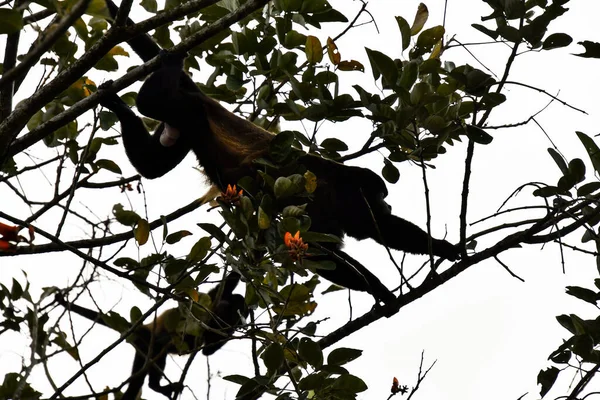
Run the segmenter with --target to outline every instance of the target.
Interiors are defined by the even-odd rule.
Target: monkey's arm
[[[165,124],[161,123],[153,134],[149,134],[142,121],[122,100],[119,96],[113,93],[106,93],[101,101],[102,105],[116,114],[121,124],[121,132],[126,153],[133,166],[144,178],[153,179],[162,176],[171,170],[182,161],[190,149],[184,138],[179,137],[174,139],[174,143],[168,147],[160,143],[163,132],[167,137],[169,132],[165,132]]]
[[[56,301],[66,309],[94,322],[104,326],[111,328],[103,321],[101,313],[92,310],[67,301],[63,296],[62,293],[57,293],[55,297]]]

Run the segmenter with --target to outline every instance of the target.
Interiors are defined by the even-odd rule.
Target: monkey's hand
[[[458,245],[454,245],[444,240],[435,240],[434,243],[435,249],[434,253],[439,256],[450,261],[455,261],[459,259],[461,254],[460,248]]]
[[[113,81],[109,80],[98,86],[98,90],[100,97],[100,105],[112,111],[124,107],[128,108],[125,102],[117,95],[112,87]]]

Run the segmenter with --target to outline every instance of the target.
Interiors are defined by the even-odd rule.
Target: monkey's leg
[[[365,291],[374,296],[377,300],[382,301],[387,304],[394,301],[396,298],[380,280],[358,261],[340,249],[333,248],[336,246],[322,246],[332,253],[326,255],[312,256],[309,259],[316,261],[326,260],[335,263],[336,268],[332,270],[321,269],[317,270],[318,274],[324,278],[334,283],[348,288],[354,290]]]
[[[423,230],[414,224],[399,217],[392,214],[389,206],[382,198],[377,200],[370,199],[369,203],[374,219],[368,226],[371,231],[368,235],[378,242],[395,249],[417,254],[429,254],[429,244],[430,236]],[[459,256],[458,247],[444,240],[431,238],[431,252],[435,255],[450,260],[456,260]]]
[[[133,363],[132,370],[132,377],[129,382],[128,387],[121,399],[124,400],[135,400],[137,397],[143,385],[146,376],[146,372],[144,372],[144,368],[146,360],[146,355],[141,353],[140,351],[136,350]]]

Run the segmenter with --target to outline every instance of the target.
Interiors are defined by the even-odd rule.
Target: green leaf
[[[490,37],[495,40],[499,35],[497,31],[494,31],[482,25],[478,24],[472,24],[471,26],[476,29]]]
[[[192,233],[186,230],[181,230],[167,235],[164,241],[168,244],[173,244],[177,243],[182,239],[185,237],[192,235]]]
[[[146,11],[153,14],[157,12],[157,1],[155,0],[142,0],[140,4]]]
[[[510,42],[517,43],[518,43],[522,40],[521,34],[518,29],[515,28],[509,25],[503,25],[505,26],[500,26],[497,31],[503,38]]]
[[[382,174],[385,179],[389,182],[392,183],[396,183],[399,179],[400,175],[399,171],[389,160],[385,159],[384,158],[384,163],[385,163],[384,167],[382,170]]]
[[[320,242],[337,243],[341,243],[341,239],[333,234],[329,234],[316,232],[303,232],[302,237],[305,242]]]
[[[340,140],[335,138],[329,138],[324,140],[321,144],[321,147],[329,151],[345,151],[349,150],[347,144]]]
[[[0,34],[9,34],[14,33],[20,31],[23,27],[23,18],[22,13],[18,11],[13,9],[4,8],[0,8]]]
[[[577,131],[576,133],[578,137],[584,146],[589,156],[593,166],[596,173],[600,173],[600,150],[592,138],[582,132]]]
[[[466,128],[467,137],[477,143],[486,145],[492,142],[493,137],[480,128],[469,124]]]
[[[190,252],[187,257],[187,261],[195,262],[202,261],[206,256],[211,248],[211,242],[210,237],[203,237],[193,246]]]
[[[541,385],[540,393],[541,397],[544,397],[552,387],[556,380],[560,371],[555,367],[551,367],[545,370],[540,370],[537,379],[537,383]]]
[[[396,21],[398,25],[401,35],[402,39],[402,51],[406,50],[410,44],[411,32],[410,27],[407,22],[404,18],[400,16],[396,16]]]
[[[410,57],[414,58],[422,55],[431,51],[436,44],[442,39],[445,32],[444,26],[435,26],[424,31],[420,34],[417,40],[415,47]]]
[[[321,349],[319,345],[315,342],[309,338],[304,338],[300,339],[299,349],[299,353],[300,357],[306,361],[312,366],[316,369],[320,368],[323,364],[323,354]]]
[[[118,222],[124,225],[129,226],[133,226],[142,218],[138,214],[134,212],[129,210],[125,210],[121,204],[115,204],[113,208],[112,212]]]
[[[591,304],[596,305],[598,294],[591,290],[586,288],[575,286],[566,286],[566,293],[579,299],[587,302]]]
[[[291,147],[294,141],[294,135],[293,131],[283,131],[274,137],[271,141],[269,145],[269,153],[274,162],[280,162],[284,161],[291,151]]]
[[[354,393],[353,394],[362,392],[368,389],[368,387],[364,381],[358,377],[350,374],[343,374],[336,379],[331,387],[335,389],[340,389],[344,392]]]
[[[548,50],[565,47],[571,44],[573,40],[568,34],[562,33],[556,33],[552,34],[545,39],[541,49]]]
[[[409,91],[417,79],[419,72],[419,67],[417,61],[411,61],[404,66],[400,79],[399,86]]]
[[[332,351],[329,355],[327,359],[327,364],[338,365],[342,365],[354,360],[358,358],[362,355],[363,350],[347,348],[339,348]]]
[[[568,173],[568,167],[565,161],[561,155],[555,150],[552,148],[548,148],[547,150],[563,174],[563,175]]]
[[[586,196],[591,194],[599,190],[600,190],[600,182],[590,182],[578,188],[577,191],[578,196]]]
[[[282,346],[278,343],[272,343],[267,347],[262,355],[263,362],[269,371],[277,371],[283,363],[284,359],[284,354]]]
[[[208,233],[217,240],[222,243],[226,241],[228,241],[228,239],[226,235],[220,228],[215,225],[211,223],[198,223],[197,225],[202,229]]]
[[[392,59],[383,53],[378,51],[365,48],[372,68],[374,79],[378,79],[380,75],[383,75],[388,84],[392,85],[395,84],[398,76],[398,69],[396,65]]]
[[[114,173],[118,174],[122,174],[122,172],[120,168],[114,161],[106,159],[100,159],[95,162],[96,167],[100,169],[105,169]]]

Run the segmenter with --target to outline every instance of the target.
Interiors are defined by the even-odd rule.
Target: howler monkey
[[[224,279],[221,298],[217,303],[211,305],[212,310],[206,324],[210,329],[205,330],[202,335],[198,336],[174,331],[176,323],[181,311],[177,308],[170,309],[163,312],[151,323],[139,326],[132,335],[132,344],[136,350],[133,362],[131,379],[121,400],[135,400],[144,382],[146,375],[149,375],[149,388],[170,398],[177,387],[175,383],[161,385],[161,381],[168,354],[183,354],[188,353],[202,346],[202,353],[207,356],[211,355],[221,348],[231,336],[236,328],[243,322],[241,316],[247,317],[248,312],[243,295],[232,294],[239,281],[240,275],[236,273],[231,273]],[[68,310],[102,325],[109,327],[102,317],[101,313],[89,309],[66,301],[61,294],[57,294],[56,300]],[[213,303],[219,291],[220,284],[207,293]],[[186,344],[187,351],[182,351],[182,346],[175,345],[177,342]]]
[[[237,116],[203,93],[182,70],[183,59],[161,51],[162,67],[145,80],[137,96],[137,110],[144,115],[162,122],[151,136],[142,122],[116,94],[108,92],[102,94],[101,104],[115,113],[120,121],[124,146],[130,161],[142,176],[152,179],[162,176],[179,164],[190,150],[194,152],[210,181],[224,191],[228,184],[236,184],[241,177],[255,175],[256,167],[252,161],[259,157],[268,156],[269,145],[274,135],[248,121]],[[447,241],[432,238],[417,226],[391,213],[391,208],[384,200],[388,193],[384,181],[369,169],[345,165],[313,155],[307,154],[297,160],[318,177],[317,188],[306,209],[312,221],[311,231],[332,234],[342,238],[345,233],[359,240],[371,238],[388,247],[412,253],[429,254],[430,249],[434,255],[454,261],[459,257],[459,249]],[[393,300],[393,296],[379,280],[357,261],[341,250],[341,245],[328,243],[324,246],[331,254],[313,257],[317,260],[327,259],[337,264],[334,270],[319,270],[319,274],[330,281],[354,290],[366,291],[385,302]],[[157,46],[147,35],[141,35],[128,42],[145,61]]]

